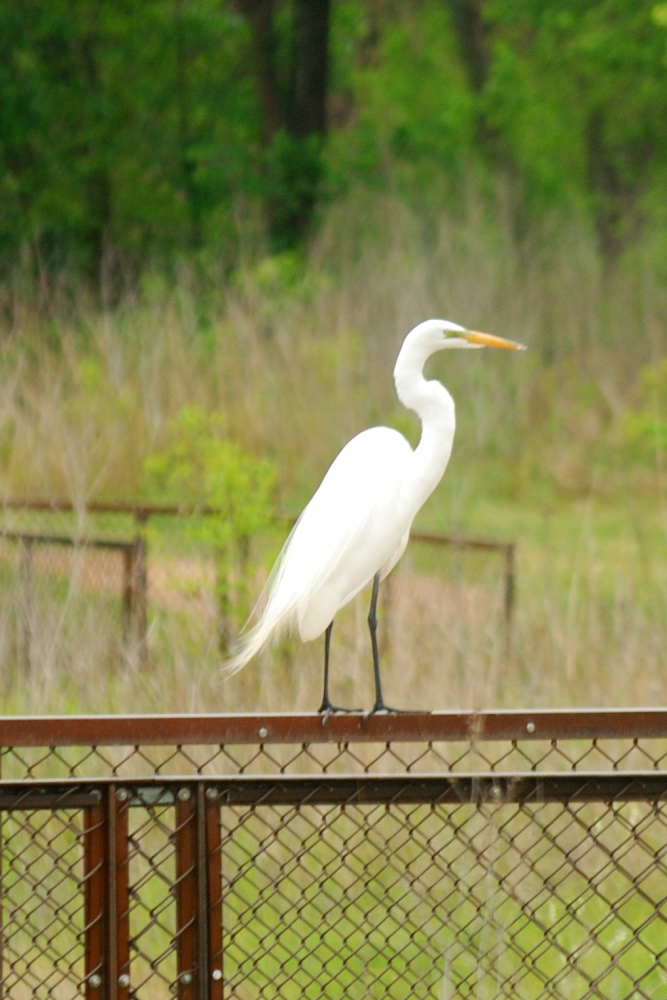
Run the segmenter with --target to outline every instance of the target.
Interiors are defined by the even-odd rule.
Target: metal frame
[[[182,945],[185,967],[194,960],[194,951],[188,936],[200,915],[196,901],[208,895],[206,865],[207,807],[233,806],[485,804],[536,804],[574,802],[667,802],[667,772],[626,771],[621,773],[591,772],[580,775],[559,772],[486,774],[468,773],[438,776],[360,775],[259,777],[229,776],[222,778],[161,777],[153,781],[126,779],[92,783],[84,778],[62,781],[0,782],[0,811],[86,809],[90,817],[85,832],[86,843],[91,845],[85,873],[91,887],[91,898],[123,896],[111,887],[108,871],[122,867],[127,857],[118,844],[127,839],[127,809],[158,805],[175,807],[175,838],[178,863],[176,889],[181,910],[178,922],[184,935]],[[96,923],[95,906],[91,903],[93,916],[85,922],[89,927]]]
[[[31,747],[187,744],[191,745],[376,742],[499,741],[581,739],[591,740],[624,738],[645,739],[667,737],[667,708],[631,708],[627,709],[559,709],[421,712],[365,716],[361,713],[332,715],[326,722],[319,713],[289,714],[244,714],[56,716],[7,716],[0,718],[0,747]]]
[[[667,802],[667,773],[658,774],[531,775],[415,777],[245,778],[237,776],[211,781],[176,778],[146,783],[133,781],[42,783],[36,793],[33,783],[0,783],[0,811],[79,807],[84,813],[85,991],[86,1000],[128,1000],[131,994],[128,871],[128,810],[157,803],[173,807],[176,872],[176,995],[182,1000],[223,1000],[223,983],[220,811],[229,806],[276,807],[383,805],[389,807],[421,804],[436,805],[469,803],[483,805],[589,802]]]
[[[129,965],[128,812],[127,793],[119,789],[115,782],[87,792],[94,803],[84,808],[84,822],[85,974],[87,1000],[103,997],[107,1000],[129,1000]],[[0,808],[9,808],[2,805],[5,796],[0,789]],[[68,789],[63,791],[60,802],[66,802]],[[18,808],[27,808],[23,802]]]
[[[130,978],[130,884],[131,810],[166,808],[170,816],[174,854],[176,994],[182,1000],[223,1000],[222,818],[226,809],[266,809],[267,822],[279,822],[271,811],[278,806],[296,810],[317,806],[348,808],[382,806],[395,811],[419,805],[492,809],[503,806],[540,808],[544,805],[649,803],[658,811],[667,800],[667,770],[617,770],[614,757],[608,771],[475,771],[429,774],[271,774],[182,775],[121,778],[112,773],[91,778],[0,780],[0,809],[3,813],[72,810],[82,813],[85,986],[86,1000],[128,1000],[133,993]],[[91,749],[105,746],[162,747],[293,744],[297,752],[313,744],[470,742],[515,744],[519,741],[614,740],[667,740],[667,708],[613,710],[562,710],[416,713],[374,716],[332,716],[324,727],[320,715],[205,715],[191,716],[11,717],[0,720],[0,745],[7,751],[42,747],[46,756],[63,747]]]

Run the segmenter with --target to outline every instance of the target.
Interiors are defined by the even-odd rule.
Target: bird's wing
[[[407,442],[398,432],[379,427],[364,432],[348,443],[331,466],[314,496],[301,515],[281,555],[275,586],[275,598],[294,607],[303,599],[314,593],[349,560],[363,540],[368,544],[369,529],[377,531],[386,518],[381,511],[392,505],[403,482],[402,468],[412,452]]]
[[[380,507],[390,506],[403,480],[403,470],[413,453],[407,441],[398,432],[379,426],[363,432],[348,443],[332,464],[315,494],[297,521],[278,558],[250,620],[251,628],[244,634],[239,651],[225,667],[228,674],[241,668],[270,639],[295,625],[300,604],[317,591],[343,567],[372,526],[377,527]]]

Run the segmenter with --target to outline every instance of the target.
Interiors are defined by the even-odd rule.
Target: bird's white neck
[[[423,367],[431,352],[426,352],[417,345],[405,343],[398,357],[394,371],[394,377],[398,398],[403,405],[417,414],[422,422],[422,434],[415,452],[417,493],[414,497],[414,514],[419,509],[438,484],[445,470],[451,454],[455,430],[455,404],[449,392],[439,381],[424,379]]]

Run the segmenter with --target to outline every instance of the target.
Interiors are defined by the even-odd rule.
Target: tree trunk
[[[604,124],[601,112],[595,110],[589,117],[586,137],[587,145],[589,184],[593,193],[596,233],[607,271],[611,271],[625,248],[639,236],[644,221],[639,206],[647,166],[651,157],[652,149],[649,143],[637,143],[632,150],[630,177],[634,175],[634,181],[622,175],[612,149],[608,148],[604,135]]]
[[[263,143],[265,147],[269,146],[275,134],[286,127],[286,117],[284,113],[275,64],[275,43],[273,27],[274,6],[272,0],[241,0],[240,7],[248,20],[250,28],[254,69],[261,115]]]
[[[294,85],[290,118],[290,130],[295,137],[303,138],[313,134],[324,136],[327,128],[326,106],[328,73],[328,45],[330,0],[296,0],[294,19]]]
[[[96,129],[88,144],[88,158],[90,165],[85,169],[84,182],[86,205],[84,236],[89,251],[88,272],[92,279],[100,280],[112,213],[112,193],[110,176],[106,163],[106,152],[104,148],[106,138],[104,126]],[[103,93],[103,84],[98,65],[99,30],[96,15],[91,30],[81,41],[79,53],[83,70],[83,77],[90,92],[97,96]]]
[[[269,230],[274,250],[287,249],[299,244],[308,229],[319,192],[322,172],[321,145],[327,126],[326,106],[328,75],[328,48],[330,0],[293,0],[292,42],[289,66],[285,67],[289,87],[281,90],[276,59],[273,0],[240,0],[240,7],[248,19],[251,33],[256,84],[262,124],[262,140],[266,157],[265,183],[266,189],[265,201]]]
[[[174,0],[173,15],[175,39],[175,75],[178,116],[179,153],[181,182],[187,207],[189,230],[189,239],[191,247],[199,247],[201,240],[201,230],[198,195],[195,177],[195,165],[190,155],[191,140],[190,135],[188,81],[188,55],[185,20],[183,16],[182,0]]]
[[[490,67],[490,54],[485,24],[482,15],[482,0],[449,0],[453,26],[458,37],[460,50],[472,89],[477,93],[481,92],[487,80]]]

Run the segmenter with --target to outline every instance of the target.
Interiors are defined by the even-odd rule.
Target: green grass
[[[474,498],[452,519],[434,502],[421,518],[438,529],[516,542],[520,571],[530,578],[535,574],[548,572],[564,594],[567,590],[574,573],[584,573],[594,577],[601,594],[612,595],[620,580],[631,589],[634,597],[657,601],[662,597],[667,559],[667,523],[659,503],[649,498],[611,501],[594,497],[575,500],[555,499],[543,506],[525,501],[478,497]]]

